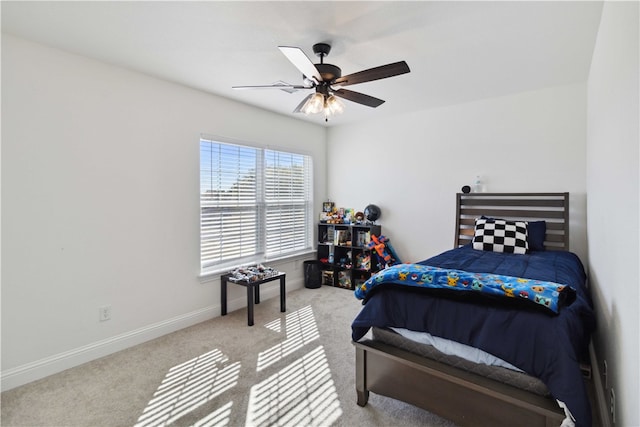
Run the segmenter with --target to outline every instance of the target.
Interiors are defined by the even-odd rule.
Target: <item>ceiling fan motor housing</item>
[[[314,64],[319,73],[322,78],[322,82],[327,83],[332,81],[337,78],[341,77],[341,69],[335,65],[323,63],[323,58],[328,55],[331,50],[331,46],[326,43],[318,43],[313,45],[313,51],[316,56],[320,57],[320,64]],[[303,75],[303,79],[307,79],[308,76]]]
[[[324,82],[331,82],[337,78],[341,77],[341,69],[335,65],[329,64],[319,63],[321,64],[314,64],[321,76]]]

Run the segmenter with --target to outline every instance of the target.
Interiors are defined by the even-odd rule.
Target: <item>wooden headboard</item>
[[[569,250],[569,192],[559,193],[457,193],[456,214],[456,231],[454,248],[471,242],[474,234],[475,219],[483,215],[490,217],[512,220],[537,221],[546,220],[545,250]]]

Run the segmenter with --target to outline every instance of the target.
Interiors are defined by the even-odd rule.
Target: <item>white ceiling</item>
[[[307,116],[291,112],[309,92],[301,91],[291,94],[277,89],[244,91],[232,90],[231,86],[270,84],[280,80],[293,84],[302,84],[302,76],[278,49],[278,45],[299,46],[316,63],[311,46],[324,41],[333,46],[325,62],[341,66],[343,75],[405,59],[412,73],[381,80],[347,87],[387,101],[376,109],[345,101],[345,113],[328,121],[329,126],[466,102],[546,87],[586,81],[602,9],[601,1],[512,2],[508,1],[479,2],[436,1],[392,2],[369,1],[277,2],[162,1],[114,2],[1,1],[2,31],[35,41],[276,112],[324,125],[321,115]]]

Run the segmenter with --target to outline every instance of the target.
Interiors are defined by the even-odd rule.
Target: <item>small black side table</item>
[[[231,283],[247,287],[247,306],[248,326],[254,326],[254,304],[260,304],[259,286],[264,283],[280,279],[280,312],[286,312],[286,304],[285,300],[286,296],[285,285],[285,281],[286,273],[280,271],[278,274],[256,281],[249,281],[245,280],[239,281],[228,280],[233,276],[229,273],[221,276],[221,315],[223,316],[227,314],[227,283]]]

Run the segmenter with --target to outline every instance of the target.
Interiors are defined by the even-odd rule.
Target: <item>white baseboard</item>
[[[220,305],[214,305],[147,326],[84,346],[3,371],[0,375],[1,390],[5,391],[74,367],[162,336],[211,319],[220,316]],[[228,313],[247,306],[246,296],[242,296],[228,301]],[[279,287],[266,287],[261,290],[261,299],[265,300],[279,295]],[[301,286],[296,283],[286,284],[289,291]]]
[[[599,424],[603,427],[611,427],[610,417],[608,416],[609,410],[605,394],[606,392],[603,384],[602,383],[602,378],[600,370],[600,362],[596,356],[593,343],[590,343],[589,348],[589,355],[591,362],[592,376],[594,383],[596,404],[598,408],[598,412],[600,416]],[[596,420],[593,420],[593,424],[596,425]]]

